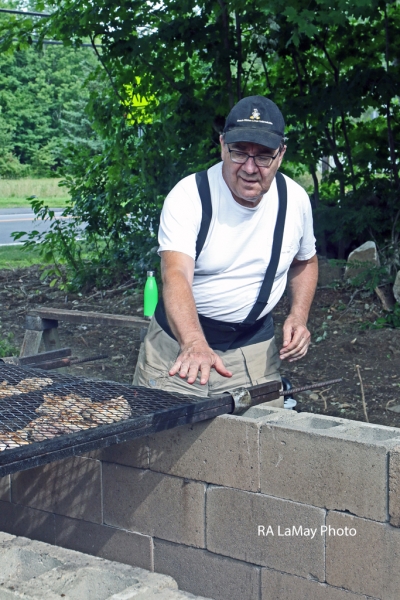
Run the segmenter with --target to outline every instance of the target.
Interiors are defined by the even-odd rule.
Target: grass
[[[4,246],[0,248],[0,269],[10,269],[27,267],[36,264],[42,264],[39,253],[39,249],[24,250],[22,246]]]
[[[30,203],[27,198],[34,195],[41,199],[45,199],[50,208],[63,208],[69,197],[67,190],[63,187],[59,187],[60,178],[43,178],[39,179],[29,178],[23,178],[21,179],[0,179],[0,209],[7,208],[30,207]]]

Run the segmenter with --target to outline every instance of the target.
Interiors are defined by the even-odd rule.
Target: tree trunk
[[[388,138],[390,157],[391,164],[393,175],[394,182],[397,189],[399,189],[399,177],[398,166],[396,160],[395,144],[391,121],[391,113],[390,98],[388,98],[386,105],[386,117],[388,133]],[[385,26],[385,53],[386,71],[389,75],[389,32],[388,23],[387,6],[386,2],[384,6]]]
[[[229,17],[225,1],[223,0],[217,0],[221,8],[223,31],[223,38],[225,53],[226,82],[229,100],[229,105],[232,109],[234,105],[234,98],[232,82],[232,78],[230,64],[230,54],[229,31]]]
[[[241,100],[242,96],[241,78],[242,76],[242,65],[243,61],[242,54],[242,48],[241,29],[239,13],[236,10],[235,12],[236,37],[237,51],[237,100]]]

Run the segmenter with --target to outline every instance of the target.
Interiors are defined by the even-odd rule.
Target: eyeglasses
[[[277,158],[281,151],[280,148],[275,156],[261,155],[263,154],[253,156],[243,152],[234,149],[232,150],[228,145],[228,151],[229,151],[232,162],[240,164],[245,164],[249,158],[253,158],[254,162],[257,167],[262,167],[267,168],[271,166],[273,161]]]

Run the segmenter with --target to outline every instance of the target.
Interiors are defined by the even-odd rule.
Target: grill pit
[[[233,408],[233,401],[229,393],[217,398],[202,399],[188,395],[173,394],[160,390],[131,386],[114,382],[90,380],[36,369],[23,368],[7,364],[0,364],[0,476],[26,469],[90,450],[96,449],[187,423],[191,423],[231,412]]]

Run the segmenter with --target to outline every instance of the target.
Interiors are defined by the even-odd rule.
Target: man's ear
[[[221,159],[224,160],[224,153],[226,153],[226,146],[224,140],[224,136],[222,135],[220,135],[219,140],[220,140],[221,150]]]
[[[283,160],[283,157],[286,151],[287,147],[285,144],[280,152],[280,154],[278,160],[278,170],[279,168],[280,167]]]

